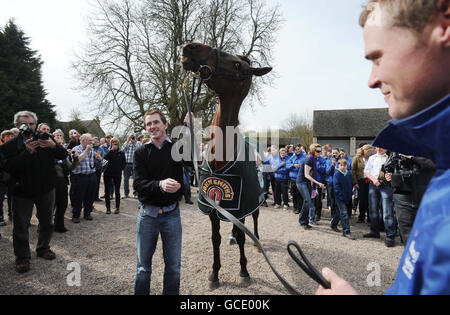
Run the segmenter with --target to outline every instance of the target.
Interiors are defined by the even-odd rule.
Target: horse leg
[[[213,256],[214,261],[213,264],[213,268],[212,272],[209,277],[209,287],[211,290],[219,287],[219,281],[218,274],[221,267],[220,258],[220,246],[221,242],[220,227],[220,221],[214,210],[209,216],[211,222],[212,232]]]
[[[245,243],[245,236],[244,232],[240,230],[237,226],[233,225],[233,234],[236,235],[236,239],[239,247],[240,253],[240,264],[241,268],[240,273],[240,278],[239,283],[244,286],[248,286],[250,283],[250,276],[247,270],[247,260],[245,255],[245,251],[244,247]],[[244,224],[245,220],[246,219],[244,219],[240,222]]]
[[[259,240],[260,238],[258,232],[258,220],[260,212],[259,208],[257,211],[256,211],[252,214],[254,229],[254,233],[255,237]],[[254,250],[259,253],[262,251],[254,243]]]

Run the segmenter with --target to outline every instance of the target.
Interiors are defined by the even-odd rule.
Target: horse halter
[[[198,61],[199,67],[196,72],[200,75],[201,79],[205,82],[208,81],[214,77],[221,77],[232,80],[243,81],[248,79],[252,77],[252,74],[231,74],[224,71],[218,71],[220,64],[220,57],[221,51],[216,48],[212,48],[207,57],[204,59]],[[214,54],[216,54],[216,61],[215,70],[214,72],[207,63]],[[209,72],[209,76],[205,78],[202,74],[205,73],[205,69]]]

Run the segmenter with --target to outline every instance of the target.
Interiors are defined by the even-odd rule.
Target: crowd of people
[[[276,209],[292,210],[295,214],[299,214],[299,223],[305,230],[309,230],[321,220],[323,203],[326,197],[326,206],[331,212],[330,228],[336,232],[342,233],[344,237],[355,240],[350,231],[350,218],[359,211],[357,223],[369,223],[370,231],[362,236],[366,238],[380,238],[380,231],[386,231],[385,243],[387,247],[395,247],[395,236],[399,235],[403,243],[407,241],[421,197],[425,191],[422,187],[412,205],[408,202],[412,197],[404,197],[403,206],[399,196],[405,196],[395,192],[391,184],[391,174],[385,170],[385,164],[389,161],[389,154],[382,148],[375,148],[368,144],[360,143],[356,157],[350,158],[343,148],[333,148],[331,144],[324,145],[312,144],[307,153],[301,144],[295,145],[289,145],[280,149],[273,146],[269,147],[263,163],[268,165],[272,171],[265,174],[266,184],[266,199],[270,193],[269,187],[272,187],[274,201],[272,205]],[[403,157],[415,162],[420,167],[428,172],[422,171],[420,177],[425,188],[434,173],[434,167],[432,162],[428,160],[424,164],[421,159],[410,157]],[[412,173],[411,180],[416,184],[418,177]],[[395,211],[404,206],[408,209],[401,211]],[[340,221],[342,230],[337,227]],[[266,201],[263,206],[269,207]]]

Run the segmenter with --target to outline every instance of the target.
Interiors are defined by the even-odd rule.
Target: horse
[[[248,57],[240,55],[230,54],[200,43],[186,43],[181,48],[181,63],[184,69],[199,74],[203,82],[218,96],[218,107],[212,122],[213,128],[221,128],[224,141],[218,144],[215,132],[211,132],[210,150],[213,154],[222,148],[223,156],[228,157],[226,153],[227,134],[225,130],[227,126],[235,128],[239,125],[238,117],[242,103],[248,94],[251,86],[253,76],[263,76],[273,69],[269,67],[259,68],[253,68]],[[221,219],[216,211],[210,211],[209,216],[211,222],[213,251],[214,260],[211,273],[208,279],[210,289],[214,289],[220,286],[219,281],[219,271],[221,267],[220,258],[220,246],[221,242],[220,227]],[[240,274],[239,283],[243,286],[250,285],[250,276],[247,269],[247,260],[244,249],[245,235],[237,226],[233,225],[233,234],[240,249]],[[215,159],[208,164],[212,172],[216,174],[224,173],[234,163],[230,160],[219,160]],[[255,236],[259,239],[257,227],[260,203],[258,207],[252,214],[254,222]],[[234,159],[238,157],[237,146],[235,141],[234,152]],[[245,222],[245,217],[238,218],[241,223]],[[211,199],[216,198],[216,194],[211,193]],[[224,146],[219,149],[219,145]]]

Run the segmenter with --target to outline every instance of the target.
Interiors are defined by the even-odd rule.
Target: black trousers
[[[418,208],[401,204],[396,202],[394,193],[394,207],[395,213],[398,223],[399,232],[402,240],[405,244],[408,242],[409,236],[413,226],[417,214]]]
[[[298,189],[296,184],[296,180],[290,179],[290,192],[292,197],[294,210],[296,210],[300,211],[302,207],[303,203],[303,198]]]
[[[96,192],[94,200],[95,199],[99,199],[99,190],[101,179],[102,171],[101,169],[97,169],[95,175],[96,173],[97,181]]]
[[[54,222],[55,228],[64,228],[64,216],[67,209],[68,203],[68,186],[64,177],[57,177],[56,181],[55,194],[55,207]]]
[[[315,210],[316,220],[320,220],[321,219],[322,209],[322,203],[324,191],[319,187],[317,187],[318,193],[318,194],[314,199],[313,201],[315,205]]]
[[[111,194],[112,194],[114,188],[115,194],[115,199],[116,209],[120,209],[120,188],[121,184],[122,176],[121,174],[117,175],[110,175],[104,174],[105,193],[105,197],[106,209],[110,209]]]
[[[4,183],[0,183],[0,217],[2,218],[4,217],[3,208],[3,202],[6,196],[7,190],[6,185]]]
[[[282,200],[284,204],[284,205],[288,205],[288,200],[289,202],[288,195],[288,180],[281,181],[277,180],[275,182],[275,189],[274,198],[275,202],[277,205],[281,205]]]
[[[31,259],[31,254],[29,244],[29,225],[32,215],[34,205],[36,205],[37,211],[37,217],[39,221],[39,232],[38,241],[36,249],[38,253],[48,250],[53,231],[52,219],[55,200],[55,189],[46,194],[35,198],[24,198],[13,196],[12,204],[13,220],[13,246],[15,256],[19,259]]]
[[[359,221],[363,221],[367,218],[369,221],[369,185],[370,184],[366,183],[364,179],[362,179],[358,181],[359,191],[358,189],[359,203]]]
[[[97,178],[95,173],[89,175],[78,175],[72,174],[71,179],[71,199],[73,210],[72,208],[73,218],[79,218],[81,214],[81,210],[84,206],[84,217],[89,216],[92,211],[94,202],[97,184]]]

